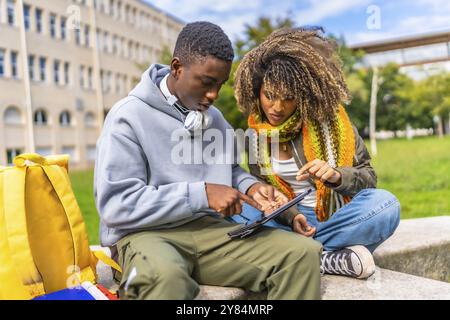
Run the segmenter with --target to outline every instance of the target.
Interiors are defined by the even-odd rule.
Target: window
[[[24,25],[26,30],[29,30],[30,28],[30,6],[28,5],[24,5],[23,9],[24,11]]]
[[[91,89],[93,88],[93,72],[92,67],[89,67],[88,70],[88,88]]]
[[[52,155],[52,148],[50,147],[39,147],[37,148],[36,149],[36,153],[37,153],[42,156],[47,156]]]
[[[45,125],[48,123],[47,114],[43,109],[39,109],[35,112],[34,117],[34,123],[37,125]]]
[[[55,84],[59,84],[60,82],[59,74],[60,72],[60,62],[59,60],[55,60],[53,65],[54,79]]]
[[[63,146],[62,149],[62,153],[64,154],[68,154],[71,160],[73,161],[77,161],[76,155],[76,151],[75,147],[71,146]]]
[[[85,40],[85,47],[90,47],[90,30],[89,26],[85,26],[84,30]]]
[[[130,7],[127,3],[127,5],[125,5],[125,11],[123,19],[126,22],[128,22],[129,18]]]
[[[111,88],[111,74],[112,74],[109,70],[106,74],[106,91],[109,92]]]
[[[118,41],[117,36],[114,35],[112,41],[114,42],[112,43],[113,49],[113,54],[117,54],[118,50],[117,41]]]
[[[110,0],[109,3],[109,14],[112,16],[116,15],[114,13],[115,10],[114,5],[114,0]]]
[[[94,145],[90,146],[87,146],[86,151],[87,156],[87,160],[92,162],[95,161],[96,153],[96,146]]]
[[[137,10],[138,9],[134,8],[133,7],[130,19],[130,23],[133,25],[136,25],[137,15]]]
[[[105,71],[101,70],[100,71],[101,87],[103,92],[105,92],[105,85],[104,72]]]
[[[75,31],[75,41],[77,45],[80,45],[81,41],[81,39],[80,28],[76,28]]]
[[[83,65],[80,65],[79,70],[79,83],[81,88],[84,88],[85,87],[84,76],[85,69]]]
[[[66,39],[66,19],[65,17],[61,17],[60,23],[61,39],[64,40]]]
[[[69,112],[68,111],[64,111],[60,114],[59,121],[59,122],[61,126],[66,127],[71,125],[71,116]]]
[[[68,62],[65,62],[64,65],[64,80],[66,85],[68,85],[70,82],[69,72],[70,66]]]
[[[117,7],[118,11],[117,16],[118,19],[122,19],[122,5],[121,1],[118,1]]]
[[[132,59],[134,59],[134,45],[132,41],[129,41],[128,48],[129,48],[128,51],[128,57]]]
[[[15,25],[15,1],[13,0],[7,0],[7,14],[8,24],[12,26]]]
[[[36,8],[35,12],[36,22],[36,30],[38,33],[42,33],[42,11],[43,10]]]
[[[101,38],[100,40],[101,33],[99,29],[98,30],[97,28],[96,33],[95,39],[96,43],[98,49],[101,49]]]
[[[12,165],[13,163],[14,158],[22,153],[22,150],[20,149],[7,149],[7,161],[8,165]]]
[[[120,74],[116,74],[115,81],[116,88],[115,89],[116,92],[114,93],[118,94],[121,93],[121,86],[120,79],[121,81],[121,76]]]
[[[109,52],[109,36],[108,32],[104,32],[104,37],[103,46],[104,46],[103,48],[104,52]]]
[[[12,51],[11,54],[11,76],[15,78],[19,77],[18,76],[18,68],[17,61],[18,53],[14,51]]]
[[[4,75],[4,61],[5,51],[4,49],[0,49],[0,77],[3,77]]]
[[[124,74],[123,81],[123,87],[124,93],[126,93],[128,89],[127,87],[128,87],[127,85],[128,81],[128,77],[125,75]]]
[[[52,38],[55,38],[56,36],[56,15],[52,14],[50,16],[50,34]]]
[[[136,42],[135,55],[135,59],[139,62],[143,61],[142,60],[141,48],[139,44],[137,43]]]
[[[105,7],[104,0],[98,0],[100,1],[99,6],[99,11],[103,13],[105,12]]]
[[[39,60],[40,78],[41,81],[46,81],[46,58],[42,57],[40,57]]]
[[[85,116],[84,121],[86,127],[94,127],[95,125],[95,116],[93,112],[87,112]]]
[[[21,124],[22,122],[21,114],[19,109],[17,107],[11,106],[7,108],[4,113],[4,123],[10,125],[14,125]]]
[[[31,80],[35,80],[34,66],[34,62],[35,58],[33,55],[29,55],[28,58],[29,74],[30,81]]]

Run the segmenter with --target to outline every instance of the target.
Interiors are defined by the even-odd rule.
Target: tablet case
[[[265,216],[261,219],[248,225],[239,228],[228,233],[228,234],[231,239],[244,238],[249,236],[257,231],[266,223],[271,220],[275,218],[285,211],[305,198],[308,194],[312,192],[311,188],[306,191],[298,195],[293,199],[283,206],[279,208],[269,215]]]

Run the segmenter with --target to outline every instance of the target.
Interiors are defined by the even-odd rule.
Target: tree
[[[336,37],[330,34],[330,38],[334,39],[338,45],[338,53],[343,63],[342,66],[347,86],[351,95],[352,99],[350,103],[346,108],[353,123],[359,131],[360,135],[364,136],[368,136],[369,112],[369,101],[371,82],[371,75],[369,75],[366,69],[362,68],[362,63],[365,53],[361,50],[356,51],[348,47],[343,37]]]
[[[274,20],[268,17],[263,16],[258,19],[255,26],[252,26],[248,24],[245,25],[244,38],[240,39],[239,37],[235,42],[235,49],[237,56],[237,60],[240,61],[246,53],[260,44],[274,31],[284,27],[291,28],[295,26],[295,22],[291,18],[289,15],[286,17],[279,17]]]
[[[429,77],[419,82],[415,85],[414,89],[406,93],[411,101],[408,112],[409,116],[413,120],[416,127],[434,127],[433,120],[435,116],[438,121],[446,122],[450,114],[450,73],[441,73]]]

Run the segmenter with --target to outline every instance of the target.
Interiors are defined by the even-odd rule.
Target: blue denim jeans
[[[354,245],[362,245],[372,252],[383,242],[392,235],[399,223],[400,219],[400,204],[397,198],[388,191],[380,189],[363,189],[352,200],[352,201],[337,211],[326,222],[319,222],[316,217],[313,208],[298,205],[298,210],[306,216],[309,225],[316,227],[316,232],[313,238],[321,243],[326,251],[333,251]],[[232,216],[232,220],[236,222],[246,224],[253,222],[261,217],[261,212],[250,206],[244,203],[243,212],[239,215]],[[291,227],[280,224],[273,220],[266,223],[267,226],[292,231]]]

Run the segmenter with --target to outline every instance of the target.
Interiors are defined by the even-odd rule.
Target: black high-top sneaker
[[[360,245],[348,247],[335,251],[323,251],[321,258],[321,264],[320,268],[321,274],[327,274],[340,275],[363,279],[370,277],[375,271],[375,264],[372,255],[368,249]]]

